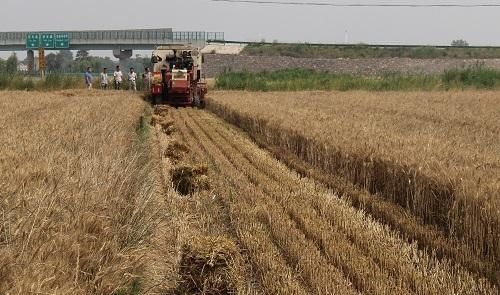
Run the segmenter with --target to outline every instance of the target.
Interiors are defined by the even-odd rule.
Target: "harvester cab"
[[[205,96],[207,92],[207,85],[202,76],[202,64],[203,60],[202,55],[199,49],[184,45],[169,45],[167,46],[159,46],[153,52],[151,60],[153,64],[153,70],[150,91],[151,100],[153,104],[167,104],[173,106],[194,106],[203,107],[205,103]]]

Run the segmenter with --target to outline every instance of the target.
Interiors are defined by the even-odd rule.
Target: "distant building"
[[[28,72],[28,65],[22,62],[20,63],[18,63],[17,70],[19,72]]]
[[[29,72],[29,68],[28,61],[26,60],[23,61],[18,63],[17,70],[18,72],[27,73]],[[34,62],[34,66],[33,70],[36,71],[38,71],[39,67],[39,61],[38,57],[35,57]]]

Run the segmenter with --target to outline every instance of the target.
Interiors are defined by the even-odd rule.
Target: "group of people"
[[[124,75],[121,70],[120,66],[116,66],[116,69],[113,74],[113,82],[115,90],[121,90],[124,78]],[[99,78],[100,86],[102,90],[107,90],[109,87],[110,79],[107,68],[103,68],[102,72],[100,74]],[[130,72],[128,73],[127,78],[129,82],[129,89],[137,92],[137,80],[138,76],[134,68],[130,68]],[[93,88],[93,81],[92,68],[88,67],[84,75],[85,81],[86,86],[89,90]],[[149,68],[145,68],[145,71],[143,75],[144,84],[147,88],[150,84],[152,74],[149,69]]]

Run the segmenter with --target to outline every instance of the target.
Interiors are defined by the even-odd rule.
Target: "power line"
[[[243,3],[252,4],[286,5],[307,6],[320,6],[343,7],[399,7],[418,8],[437,7],[441,7],[445,8],[449,7],[466,8],[494,7],[500,7],[500,4],[378,4],[356,3],[336,3],[314,2],[301,2],[279,1],[253,0],[210,0],[213,2]]]

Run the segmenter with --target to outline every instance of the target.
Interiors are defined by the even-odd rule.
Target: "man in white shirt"
[[[114,76],[115,88],[117,90],[121,90],[121,86],[123,81],[123,74],[121,70],[120,71],[120,66],[116,66],[116,69],[113,76]]]
[[[136,82],[137,78],[137,72],[136,74],[134,68],[130,68],[130,71],[128,75],[129,85],[129,89],[135,91],[137,91],[137,86]]]
[[[103,90],[107,90],[108,88],[108,82],[109,84],[108,77],[107,68],[104,68],[102,73],[100,75],[100,79],[101,89]]]

